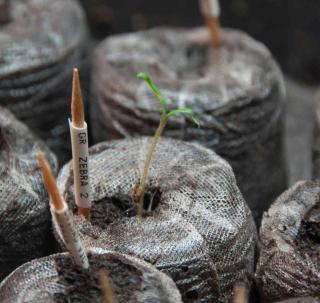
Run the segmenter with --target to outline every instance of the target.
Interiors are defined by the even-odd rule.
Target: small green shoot
[[[163,96],[148,74],[144,72],[140,72],[137,76],[139,78],[145,80],[160,102],[162,106],[162,112],[160,122],[152,141],[148,151],[146,160],[145,160],[143,172],[141,176],[139,185],[137,189],[135,189],[134,195],[134,199],[137,204],[138,202],[138,214],[141,218],[143,215],[144,199],[146,187],[146,183],[150,166],[152,161],[153,155],[158,142],[169,119],[174,116],[180,114],[186,115],[188,117],[200,128],[200,123],[196,118],[194,112],[189,108],[174,109],[169,112],[168,105],[169,101]]]

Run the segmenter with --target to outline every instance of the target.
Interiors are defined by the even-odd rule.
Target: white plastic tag
[[[87,124],[82,128],[74,127],[72,123],[69,118],[70,133],[71,135],[72,150],[74,179],[75,201],[77,206],[83,208],[91,208],[90,190],[89,177],[89,160],[88,143],[88,139]]]
[[[211,16],[218,19],[220,16],[220,5],[219,0],[200,0],[201,8],[203,14],[207,16]]]
[[[83,246],[81,242],[80,237],[75,227],[72,216],[69,212],[67,205],[65,203],[65,208],[60,211],[56,211],[52,208],[51,211],[56,221],[61,233],[61,235],[66,246],[66,247],[73,258],[75,263],[85,269],[89,269],[89,262]]]

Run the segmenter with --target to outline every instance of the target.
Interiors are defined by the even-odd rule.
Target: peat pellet
[[[165,136],[199,143],[213,150],[230,162],[234,170],[240,188],[253,213],[255,219],[258,223],[263,212],[267,210],[274,198],[286,188],[286,173],[283,155],[282,125],[283,120],[284,90],[283,76],[272,56],[265,46],[240,31],[225,29],[221,32],[222,47],[218,49],[212,49],[207,28],[187,29],[161,28],[147,31],[110,37],[98,46],[93,59],[91,111],[92,115],[93,135],[95,142],[139,135],[153,135],[158,123],[161,107],[147,85],[136,77],[137,72],[142,71],[148,72],[163,93],[172,103],[173,108],[189,107],[193,109],[200,121],[202,127],[198,128],[185,117],[175,117],[168,125]]]
[[[314,117],[313,142],[312,163],[312,175],[314,179],[320,179],[320,94],[317,99],[318,99],[314,106]]]
[[[101,143],[90,148],[89,163],[92,205],[90,222],[76,215],[75,220],[85,246],[106,248],[135,256],[155,265],[160,270],[170,275],[176,283],[182,295],[183,302],[228,302],[231,297],[234,283],[250,278],[253,271],[256,233],[253,218],[237,186],[233,171],[229,164],[212,151],[199,145],[166,138],[160,139],[151,167],[147,185],[143,217],[137,217],[137,206],[132,200],[133,190],[139,181],[147,151],[151,142],[151,138],[142,137]],[[69,162],[61,171],[58,178],[58,185],[69,206],[75,213],[73,175],[72,166]],[[62,238],[57,231],[58,240]]]
[[[8,110],[0,107],[0,280],[18,266],[34,258],[44,256],[47,249],[45,241],[48,236],[50,227],[49,204],[49,199],[43,184],[41,172],[36,157],[37,150],[40,149],[44,152],[55,173],[57,173],[57,163],[56,158],[50,151],[43,142],[36,138],[28,128],[23,123],[18,121]]]
[[[29,0],[25,1],[17,0],[6,0],[3,5],[8,5],[8,13],[10,17],[7,24],[0,28],[0,104],[9,108],[18,118],[24,122],[54,150],[62,161],[70,158],[70,142],[68,126],[66,122],[70,111],[68,100],[71,95],[72,71],[74,66],[81,68],[87,45],[86,39],[87,31],[85,17],[81,7],[76,0]]]
[[[319,299],[320,279],[320,181],[309,182],[299,182],[281,195],[264,215],[260,232],[261,244],[260,251],[260,255],[257,266],[256,277],[257,284],[264,302],[272,302],[291,298],[309,296]]]
[[[2,303],[23,303],[27,302],[40,303],[46,302],[51,303],[80,302],[83,303],[104,302],[100,276],[102,270],[108,274],[113,293],[118,303],[182,303],[181,296],[174,283],[168,276],[162,273],[149,264],[135,258],[117,253],[108,251],[100,251],[96,249],[88,253],[90,268],[85,270],[75,265],[67,253],[53,255],[45,258],[37,259],[23,265],[4,280],[0,286],[0,295]]]

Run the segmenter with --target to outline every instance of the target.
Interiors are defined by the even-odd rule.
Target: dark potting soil
[[[319,203],[309,211],[305,216],[301,223],[301,225],[295,242],[298,247],[310,257],[314,259],[320,267],[320,203]]]
[[[111,256],[101,258],[101,256],[88,254],[90,265],[90,270],[85,270],[75,265],[70,258],[62,257],[57,257],[55,259],[57,271],[59,275],[57,282],[59,284],[65,286],[66,290],[64,293],[54,293],[54,301],[57,303],[94,303],[102,302],[102,296],[99,277],[101,269],[105,269],[109,274],[115,296],[117,297],[119,303],[123,303],[136,302],[136,294],[134,293],[141,291],[142,275],[141,271],[130,265],[126,264]]]
[[[112,223],[125,217],[133,217],[137,215],[137,204],[133,200],[131,196],[118,193],[116,197],[107,197],[98,201],[92,202],[91,215],[91,223],[103,229],[106,229],[108,225]],[[146,190],[144,202],[144,216],[151,215],[152,211],[156,209],[159,204],[161,200],[161,189],[158,187],[152,187]],[[69,202],[73,211],[76,212],[76,208],[75,203],[73,199],[73,195],[69,195],[72,199],[70,197]]]

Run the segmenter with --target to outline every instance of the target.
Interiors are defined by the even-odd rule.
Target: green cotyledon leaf
[[[197,126],[198,127],[200,127],[200,124],[198,120],[195,116],[195,114],[192,109],[188,108],[182,108],[180,109],[176,109],[169,112],[166,116],[168,118],[169,118],[175,115],[179,114],[183,114],[188,116]]]
[[[175,115],[182,114],[186,115],[199,127],[200,127],[200,123],[199,122],[196,118],[194,113],[192,109],[188,108],[175,109],[169,112],[168,111],[168,102],[161,93],[160,91],[154,83],[149,75],[145,72],[141,72],[137,74],[137,77],[142,79],[146,81],[151,89],[155,94],[158,98],[161,103],[163,111],[163,113],[167,119]]]
[[[137,77],[142,79],[146,81],[152,90],[158,98],[161,103],[163,110],[165,114],[168,112],[167,105],[167,101],[163,96],[160,91],[154,83],[151,78],[148,74],[144,72],[141,72],[137,74]]]

